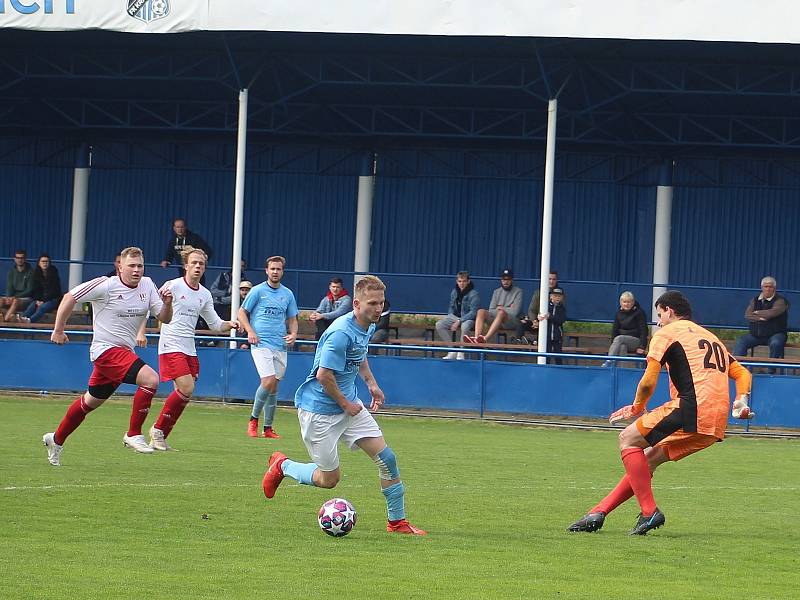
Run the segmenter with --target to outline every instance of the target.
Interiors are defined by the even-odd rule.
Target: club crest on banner
[[[130,16],[147,23],[168,16],[170,12],[170,0],[127,0],[127,12]]]

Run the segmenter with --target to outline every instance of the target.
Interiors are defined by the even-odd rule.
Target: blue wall
[[[642,373],[639,369],[540,365],[485,360],[445,361],[438,359],[385,356],[371,356],[370,365],[386,395],[388,406],[441,409],[476,412],[495,412],[603,418],[617,408],[630,402]],[[0,344],[0,388],[57,391],[83,391],[91,371],[87,343],[74,341],[66,346],[56,346],[46,341],[6,341]],[[258,380],[249,352],[214,348],[198,348],[202,372],[194,394],[199,397],[251,399]],[[800,400],[795,392],[799,377],[754,375],[752,402],[757,418],[754,424],[760,427],[800,427]],[[279,399],[286,400],[293,398],[294,392],[310,371],[314,354],[310,352],[290,352],[286,377],[280,386]],[[656,393],[651,401],[652,407],[668,399],[666,375],[662,374]],[[147,363],[157,369],[157,348],[152,347],[137,351]],[[159,387],[159,396],[165,396],[172,390],[172,383],[168,382]],[[133,386],[124,386],[120,391],[133,393]],[[369,398],[362,384],[360,398]]]
[[[543,165],[542,152],[389,149],[378,152],[371,259],[374,272],[393,273],[390,294],[396,311],[444,312],[453,272],[465,268],[473,272],[487,302],[500,268],[513,267],[528,298],[538,276]],[[700,320],[709,324],[743,325],[743,309],[764,274],[775,274],[781,290],[800,289],[800,273],[788,258],[800,252],[796,224],[800,222],[800,165],[794,161],[683,159],[676,165],[671,284],[743,288],[733,292],[692,292]],[[180,215],[215,248],[212,266],[229,265],[231,254],[234,153],[230,144],[207,142],[192,144],[103,143],[94,146],[86,259],[100,263],[86,273],[104,273],[118,249],[133,244],[143,247],[149,264],[162,259],[174,215]],[[659,162],[651,157],[564,152],[557,157],[552,263],[568,286],[571,318],[611,320],[621,286],[649,299],[646,282],[651,278],[655,193]],[[353,270],[357,181],[363,149],[284,145],[255,145],[249,150],[243,255],[251,266],[248,277],[261,282],[264,257],[276,253],[286,255],[301,306],[315,307],[331,273],[344,274]],[[0,256],[8,256],[21,246],[33,257],[44,250],[57,259],[67,258],[75,143],[27,142],[5,138],[0,139],[0,190],[7,219],[0,220]],[[149,275],[161,281],[175,272],[150,269]],[[421,280],[401,274],[431,276]]]

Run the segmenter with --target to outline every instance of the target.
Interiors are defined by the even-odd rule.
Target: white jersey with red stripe
[[[195,330],[198,319],[201,315],[212,330],[221,330],[223,320],[215,313],[213,305],[213,299],[210,292],[200,284],[196,287],[191,287],[185,278],[177,278],[166,283],[162,288],[169,288],[173,295],[173,316],[171,322],[162,326],[158,349],[159,354],[178,352],[191,356],[196,356],[195,341]]]
[[[93,335],[90,351],[90,357],[93,362],[105,351],[113,347],[124,347],[132,350],[135,346],[138,329],[149,313],[156,315],[162,310],[163,302],[155,285],[149,277],[142,277],[138,285],[131,287],[123,283],[118,276],[108,277],[102,276],[79,285],[69,291],[77,302],[91,302],[93,311]]]

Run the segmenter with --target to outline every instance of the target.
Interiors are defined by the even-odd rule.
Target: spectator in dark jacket
[[[63,296],[59,273],[57,269],[51,262],[49,255],[42,253],[33,274],[34,285],[33,300],[29,305],[23,316],[19,317],[21,322],[35,323],[42,319],[45,314],[56,310]]]
[[[209,259],[212,257],[212,250],[208,243],[195,233],[189,230],[185,219],[181,218],[176,218],[173,222],[173,229],[174,233],[167,246],[164,259],[161,263],[162,268],[166,268],[171,264],[177,264],[179,277],[184,277],[183,263],[181,254],[186,247],[190,246],[204,251]],[[205,276],[200,281],[201,284],[205,285]]]
[[[563,303],[564,293],[562,288],[556,287],[551,290],[549,295],[548,312],[538,315],[537,318],[541,325],[546,320],[548,329],[547,338],[547,353],[561,353],[563,342],[563,323],[567,320],[566,308]],[[558,365],[562,365],[562,359],[554,357],[553,362]]]
[[[384,307],[374,332],[369,343],[378,344],[385,343],[389,336],[389,323],[391,315],[390,303],[389,303],[388,299],[385,299]]]
[[[34,289],[33,274],[33,270],[26,259],[26,252],[23,250],[16,250],[14,259],[15,263],[9,272],[7,278],[6,296],[0,297],[0,307],[8,307],[4,314],[0,313],[5,321],[9,321],[13,318],[17,311],[25,308],[31,303]]]
[[[608,352],[608,356],[623,356],[631,354],[645,355],[649,334],[646,315],[630,291],[625,291],[620,296],[620,308],[615,317],[612,332],[612,342]],[[608,366],[612,363],[608,361],[604,365]]]
[[[788,330],[788,315],[789,303],[787,299],[776,292],[777,286],[776,280],[770,276],[762,278],[761,285],[761,293],[750,301],[745,313],[745,317],[749,324],[749,332],[736,340],[734,356],[745,356],[749,349],[761,345],[769,346],[769,358],[783,358]]]

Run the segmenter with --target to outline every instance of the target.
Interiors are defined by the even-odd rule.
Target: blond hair
[[[355,296],[362,299],[368,291],[383,291],[387,288],[382,280],[376,276],[372,275],[365,275],[355,284]]]
[[[143,251],[137,247],[126,247],[120,252],[120,256],[121,260],[123,260],[129,257],[141,257],[143,261],[144,259]]]
[[[208,262],[208,257],[206,253],[201,249],[190,246],[185,246],[181,252],[182,261],[184,265],[188,264],[189,256],[194,253],[198,253],[202,256],[206,263]]]

